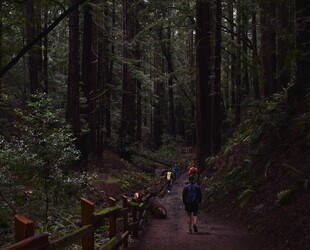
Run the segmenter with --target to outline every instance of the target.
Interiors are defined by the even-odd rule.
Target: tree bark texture
[[[197,12],[196,48],[196,121],[197,137],[196,150],[198,166],[201,170],[204,168],[204,162],[205,158],[211,155],[211,107],[211,96],[210,98],[211,90],[210,77],[211,73],[210,71],[211,63],[210,34],[211,30],[210,19],[210,2],[203,0],[197,0],[196,4]]]
[[[296,9],[297,31],[297,35],[296,44],[298,52],[297,61],[297,82],[296,86],[299,93],[300,91],[301,97],[305,93],[309,93],[310,87],[310,58],[309,54],[310,50],[310,43],[309,45],[310,37],[310,20],[309,22],[310,14],[310,2],[306,0],[296,0]]]
[[[30,93],[33,94],[39,89],[39,80],[38,75],[39,71],[39,65],[37,49],[39,49],[35,46],[29,50],[28,55],[28,68],[30,87]],[[27,17],[26,21],[27,43],[28,44],[30,44],[35,38],[35,15],[34,4],[33,0],[28,0],[24,3],[26,3],[26,17]]]
[[[213,150],[212,148],[213,154],[217,154],[220,150],[221,146],[222,122],[222,117],[221,98],[222,100],[221,91],[221,66],[222,56],[221,52],[222,44],[221,27],[222,9],[222,0],[216,0],[216,30],[215,37],[216,41],[215,50],[215,73],[214,90],[214,94],[213,117]]]
[[[72,125],[74,136],[79,137],[80,131],[80,118],[79,113],[80,115],[79,104],[79,95],[80,73],[80,65],[79,48],[80,44],[79,33],[79,11],[77,7],[69,16],[69,58],[68,75],[67,98],[67,122]],[[76,2],[76,0],[71,0],[71,4],[74,5]]]

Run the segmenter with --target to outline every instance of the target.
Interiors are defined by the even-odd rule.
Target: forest
[[[266,237],[274,249],[310,249],[309,187],[310,168],[310,2],[306,0],[61,0],[0,0],[0,247],[13,243],[14,214],[21,214],[35,221],[37,231],[60,236],[76,228],[80,197],[86,197],[104,207],[107,196],[125,194],[129,196],[149,183],[164,170],[177,163],[185,170],[191,164],[196,164],[201,174],[201,185],[204,197],[203,209],[208,212],[237,219],[247,226],[250,231]]]

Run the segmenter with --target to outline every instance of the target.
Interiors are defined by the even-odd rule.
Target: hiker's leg
[[[197,215],[195,216],[194,214],[193,216],[193,220],[192,218],[193,225],[196,225],[197,224]]]
[[[193,222],[192,220],[193,224],[193,228],[195,233],[199,232],[198,231],[197,225],[195,224],[197,224],[198,212],[199,211],[193,213]]]
[[[191,212],[187,212],[188,220],[188,228],[191,229],[192,225],[192,213]]]
[[[193,225],[196,225],[197,224],[198,212],[199,211],[195,211],[194,213],[193,211],[193,217],[192,221]]]

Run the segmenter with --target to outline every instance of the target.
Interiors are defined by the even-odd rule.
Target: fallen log
[[[154,198],[151,198],[149,202],[148,208],[151,212],[152,215],[156,218],[161,219],[165,219],[167,216],[167,212],[165,207]]]

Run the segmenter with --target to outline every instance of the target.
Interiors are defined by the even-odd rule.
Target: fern
[[[254,193],[254,191],[252,187],[250,185],[248,188],[241,192],[236,201],[236,202],[239,206],[240,208],[244,208],[248,203]]]
[[[276,205],[278,206],[282,206],[290,202],[292,199],[294,195],[296,190],[294,189],[286,189],[288,190],[284,190],[278,193],[277,196]]]

